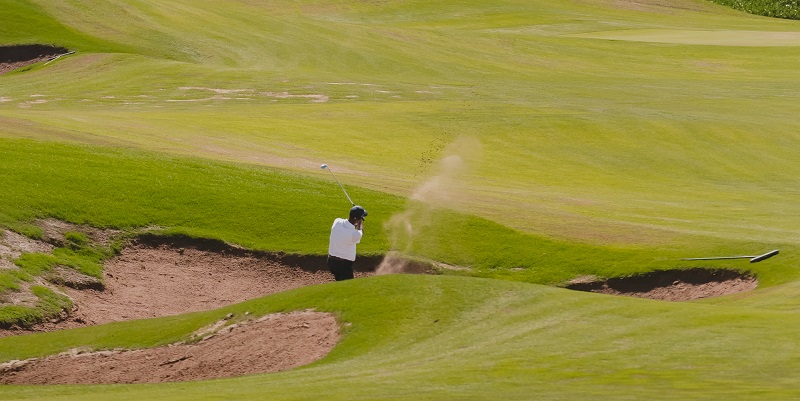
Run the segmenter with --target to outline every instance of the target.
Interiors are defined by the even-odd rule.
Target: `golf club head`
[[[754,263],[759,262],[772,257],[778,254],[780,250],[773,250],[771,251],[766,253],[752,258],[751,260],[750,258],[750,263]]]
[[[352,206],[355,206],[355,204],[352,200],[347,192],[344,187],[335,175],[332,170],[328,168],[327,164],[323,164],[319,167],[323,170],[325,170],[329,171],[329,172],[336,182],[340,187],[347,198],[350,202]]]

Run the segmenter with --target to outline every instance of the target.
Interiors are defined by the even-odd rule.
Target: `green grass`
[[[795,359],[790,351],[797,346],[796,314],[693,304],[679,304],[609,297],[518,283],[439,276],[388,276],[309,287],[209,312],[98,327],[0,340],[0,354],[4,360],[47,354],[74,347],[115,347],[148,346],[168,343],[231,312],[240,317],[247,310],[254,315],[312,307],[337,314],[341,322],[348,322],[342,342],[324,359],[307,367],[280,373],[192,383],[126,386],[11,386],[0,389],[2,399],[76,398],[109,400],[137,398],[178,400],[223,398],[292,400],[323,397],[331,399],[530,399],[534,391],[537,399],[758,399],[790,399],[797,397]]]
[[[0,177],[3,186],[16,189],[2,198],[3,222],[28,221],[38,217],[51,217],[82,224],[129,229],[156,226],[164,227],[167,231],[222,239],[253,248],[288,252],[321,254],[327,251],[327,231],[333,218],[347,213],[350,206],[338,187],[324,176],[310,179],[291,173],[261,168],[123,150],[68,146],[52,143],[3,140],[2,153],[4,171]],[[385,235],[381,234],[380,225],[385,218],[402,207],[403,201],[398,197],[352,187],[349,192],[356,199],[373,207],[375,234],[372,241],[366,242],[362,248],[364,254],[382,253],[388,246]]]
[[[42,43],[72,47],[80,45],[101,48],[99,40],[71,29],[62,22],[54,18],[44,9],[35,2],[23,0],[9,0],[4,2],[3,6],[0,10],[0,20],[4,21],[0,29],[0,35],[3,39],[3,44],[25,44]]]
[[[0,77],[0,224],[33,237],[43,235],[32,223],[44,217],[132,231],[158,225],[163,233],[215,238],[255,249],[324,255],[330,221],[350,206],[321,164],[331,165],[353,199],[371,211],[361,254],[377,255],[394,248],[416,257],[472,267],[467,277],[384,277],[305,288],[214,311],[0,340],[0,360],[52,354],[71,348],[145,347],[173,342],[230,312],[260,314],[311,307],[336,313],[347,326],[342,343],[327,358],[311,366],[281,373],[196,383],[132,386],[83,386],[1,387],[0,399],[532,399],[796,399],[798,282],[798,145],[800,27],[797,22],[752,16],[705,1],[640,2],[511,0],[452,2],[253,1],[196,2],[11,0],[0,9],[0,43],[53,43],[78,51],[74,55]],[[780,247],[781,255],[752,266],[745,261],[697,263],[755,272],[762,288],[750,293],[685,304],[614,298],[538,286],[560,284],[579,275],[619,276],[657,269],[689,267],[680,257],[760,253]],[[62,249],[53,257],[69,261],[79,251]]]

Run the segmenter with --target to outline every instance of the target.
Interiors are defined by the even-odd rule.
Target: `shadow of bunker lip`
[[[758,282],[755,276],[750,274],[728,269],[715,269],[693,268],[685,269],[661,270],[624,277],[601,280],[585,281],[573,280],[565,288],[574,290],[607,294],[676,301],[684,301],[725,295],[752,290],[756,288]]]
[[[196,238],[180,234],[164,235],[146,233],[138,236],[132,241],[132,245],[141,245],[154,248],[160,246],[166,246],[176,249],[192,248],[197,250],[216,253],[224,255],[244,257],[253,257],[279,263],[289,267],[298,268],[308,272],[327,271],[327,255],[301,255],[282,252],[252,250],[229,244],[218,239]],[[383,259],[384,255],[359,255],[354,266],[354,270],[364,272],[374,272]]]
[[[66,48],[55,46],[39,44],[28,44],[26,45],[10,45],[4,46],[0,45],[0,63],[15,63],[35,60],[40,58],[53,57],[70,52]]]

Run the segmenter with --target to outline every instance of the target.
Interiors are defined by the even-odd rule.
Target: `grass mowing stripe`
[[[562,34],[656,29],[691,34],[737,32],[746,40],[749,32],[798,33],[794,23],[721,12],[722,7],[689,1],[651,7],[659,12],[639,12],[614,4],[575,2],[476,1],[466,4],[409,2],[385,8],[349,2],[281,2],[266,4],[231,2],[213,11],[188,0],[156,5],[145,1],[69,3],[43,0],[38,3],[55,18],[139,49],[138,55],[81,54],[34,71],[4,76],[3,114],[56,127],[47,134],[27,125],[13,134],[199,154],[209,157],[290,166],[360,145],[361,153],[348,157],[346,166],[363,174],[342,177],[395,193],[409,193],[416,177],[428,173],[418,165],[438,136],[475,135],[484,146],[483,156],[465,184],[476,189],[459,208],[531,232],[603,243],[628,243],[634,237],[614,234],[634,226],[642,243],[654,243],[694,234],[740,240],[759,238],[779,242],[798,242],[796,224],[771,210],[793,215],[797,204],[780,189],[795,186],[798,173],[790,151],[798,143],[791,117],[797,114],[795,67],[799,48],[699,46],[579,39]],[[328,102],[313,103],[306,98],[276,98],[260,94],[285,92],[290,96],[327,96]],[[132,31],[121,32],[102,11],[126,21]],[[217,93],[212,90],[252,90],[248,99],[237,99],[241,93]]]
[[[118,51],[123,50],[125,46],[116,45],[77,31],[67,26],[59,16],[50,15],[40,2],[21,0],[4,0],[3,6],[0,10],[0,37],[3,45],[8,44],[50,44],[64,46],[73,50]]]

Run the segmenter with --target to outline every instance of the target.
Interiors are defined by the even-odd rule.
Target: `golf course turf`
[[[64,353],[122,352],[177,344],[200,345],[197,333],[293,313],[316,313],[336,319],[337,343],[303,365],[272,373],[244,372],[221,379],[149,384],[1,385],[0,400],[424,399],[794,400],[800,396],[798,264],[800,164],[795,153],[800,145],[800,22],[752,15],[701,0],[453,1],[221,1],[217,2],[125,0],[101,1],[7,0],[0,8],[0,47],[58,48],[58,52],[0,60],[0,323],[10,333],[0,338],[0,375],[7,380],[24,360]],[[222,283],[241,283],[236,297],[203,289],[214,301],[189,301],[185,310],[138,314],[32,334],[17,327],[80,316],[81,292],[118,290],[143,266],[181,295],[202,287],[198,273]],[[333,282],[324,269],[330,224],[352,206],[321,163],[331,167],[353,201],[370,211],[356,262],[373,269],[387,253],[428,269],[424,275],[366,273],[349,282]],[[677,275],[693,270],[741,281],[741,289],[723,296],[676,302],[568,290],[576,282],[611,287],[620,279],[675,276],[673,290],[691,280]],[[765,261],[681,259],[762,254],[777,248],[781,253]],[[298,284],[273,290],[258,279],[280,276]],[[198,358],[187,354],[159,361],[176,369]],[[155,294],[156,283],[130,289]],[[305,264],[269,264],[279,259]],[[41,376],[26,382],[49,383]]]

